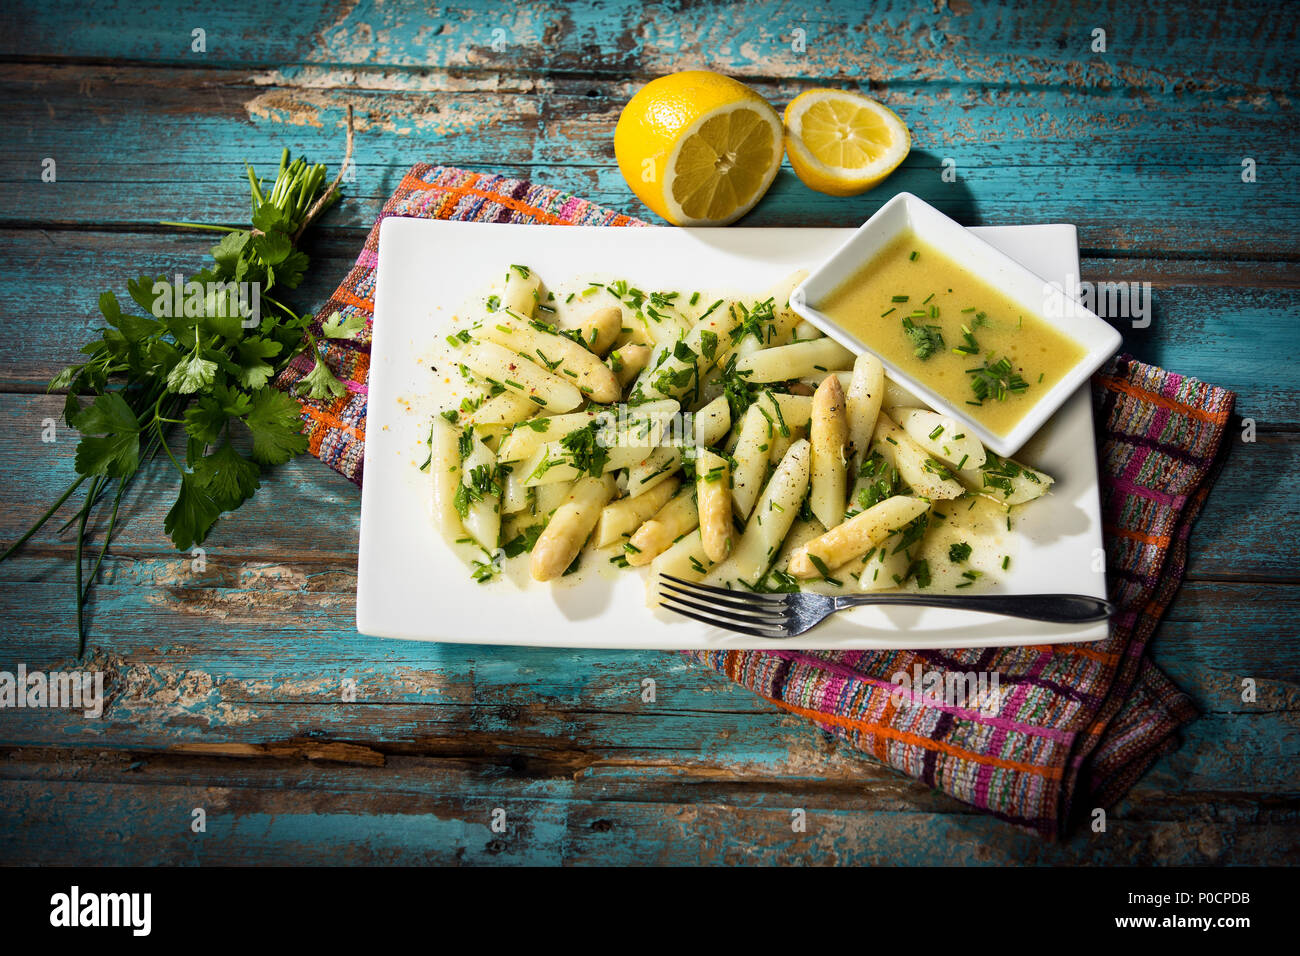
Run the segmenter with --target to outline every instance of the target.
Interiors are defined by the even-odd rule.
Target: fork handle
[[[1090,596],[1073,594],[990,595],[892,594],[874,595],[848,595],[834,597],[835,609],[866,605],[899,605],[937,607],[976,611],[1055,623],[1073,624],[1106,620],[1116,609],[1111,602]]]

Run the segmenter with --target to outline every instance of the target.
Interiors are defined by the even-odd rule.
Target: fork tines
[[[780,638],[788,636],[788,623],[789,595],[742,592],[688,581],[661,573],[659,589],[660,606],[712,626],[763,638]]]

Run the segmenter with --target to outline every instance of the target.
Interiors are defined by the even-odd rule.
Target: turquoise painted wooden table
[[[452,8],[291,0],[273,4],[48,3],[18,0],[0,10],[0,112],[8,143],[0,158],[1,436],[5,469],[0,539],[9,541],[70,476],[75,434],[40,435],[63,402],[43,387],[96,325],[95,296],[135,275],[197,268],[211,241],[156,226],[158,219],[241,221],[248,213],[242,161],[270,170],[283,147],[337,165],[347,105],[357,115],[356,181],[312,241],[316,280],[297,300],[314,306],[345,271],[384,198],[410,163],[425,160],[524,175],[642,216],[613,164],[611,135],[621,104],[650,76],[699,65],[743,76],[779,106],[813,85],[857,86],[888,101],[912,126],[914,152],[887,184],[862,197],[836,200],[807,191],[787,169],[744,225],[856,225],[899,189],[913,190],[967,224],[1070,222],[1080,225],[1084,280],[1151,282],[1155,309],[1148,328],[1115,318],[1136,356],[1235,389],[1255,440],[1238,440],[1194,537],[1189,576],[1155,640],[1155,657],[1203,710],[1176,752],[1160,761],[1112,812],[1108,829],[1048,846],[890,772],[675,655],[421,645],[362,638],[353,627],[359,491],[309,457],[286,466],[208,540],[204,568],[171,550],[161,531],[163,505],[142,494],[127,515],[90,615],[89,655],[107,673],[112,700],[100,721],[33,709],[0,713],[0,858],[25,862],[430,862],[1259,863],[1297,860],[1300,667],[1296,476],[1300,474],[1300,266],[1296,98],[1300,85],[1297,6],[1199,2],[1149,10],[1127,3],[735,3],[468,4]],[[59,668],[74,660],[71,543],[46,532],[19,559],[0,565],[1,667]],[[791,833],[790,810],[808,811],[807,833]],[[656,679],[657,702],[641,703],[641,681]],[[355,704],[339,699],[346,678],[358,682]],[[507,810],[507,832],[492,831],[493,809]],[[206,833],[192,833],[193,809],[206,810]]]

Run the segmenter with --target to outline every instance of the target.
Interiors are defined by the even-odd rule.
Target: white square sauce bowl
[[[942,252],[956,264],[1082,347],[1084,355],[1036,401],[1008,432],[999,435],[970,417],[969,409],[942,396],[880,354],[881,359],[890,376],[937,409],[969,425],[984,444],[1003,457],[1013,456],[1119,347],[1123,339],[1113,327],[1065,293],[1061,287],[1039,277],[916,196],[903,191],[890,200],[796,288],[789,297],[792,310],[857,354],[873,350],[852,331],[818,309],[833,292],[849,281],[901,235],[912,233],[922,242]]]

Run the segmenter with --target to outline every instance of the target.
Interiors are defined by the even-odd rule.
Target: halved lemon
[[[635,94],[622,111],[615,131],[614,144],[619,168],[634,193],[657,214],[677,226],[728,225],[748,212],[769,188],[781,164],[783,151],[782,127],[779,115],[762,96],[737,80],[711,71],[685,71],[654,79]]]
[[[866,191],[885,179],[903,160],[911,148],[910,134],[906,126],[894,112],[878,102],[855,92],[831,89],[814,89],[802,94],[789,104],[784,115],[786,151],[795,173],[804,184],[817,191],[836,196],[854,195]]]

